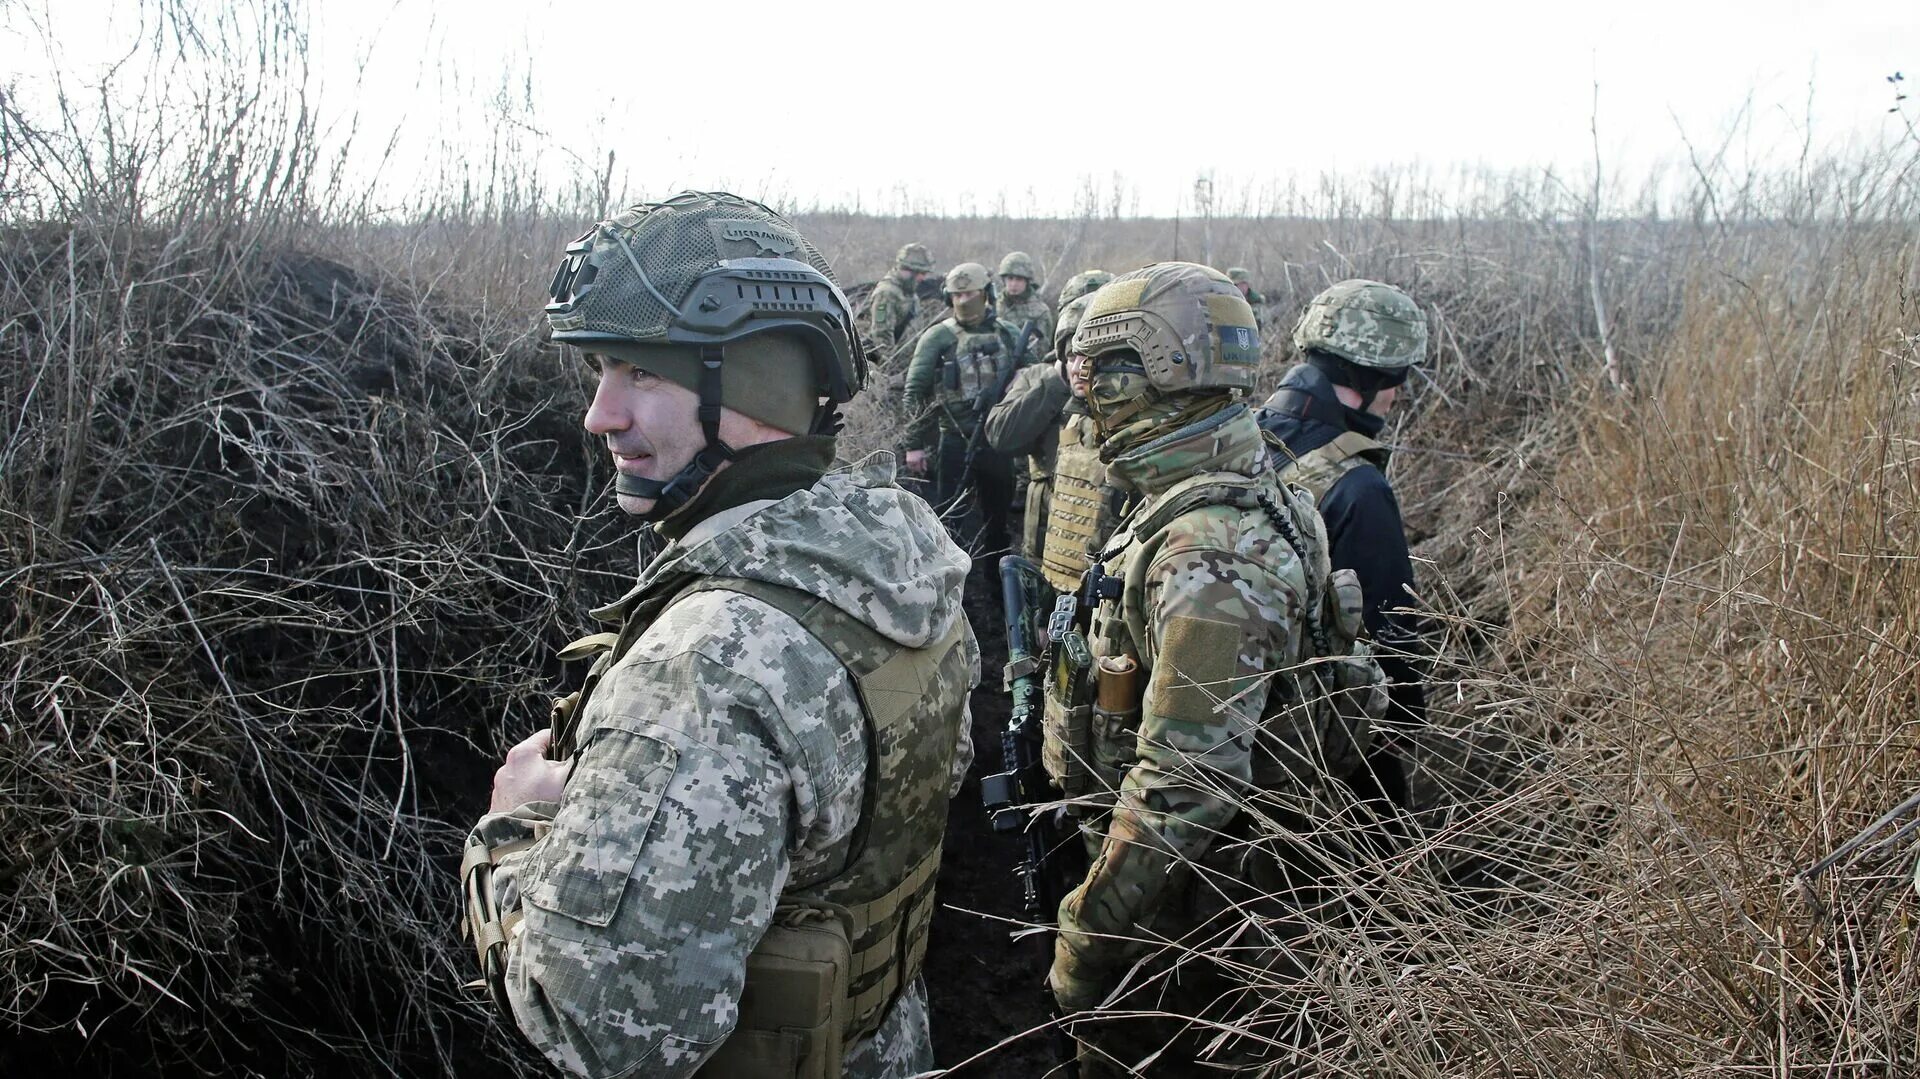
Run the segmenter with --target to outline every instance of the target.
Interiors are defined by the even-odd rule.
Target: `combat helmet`
[[[931,273],[934,268],[932,257],[927,247],[920,243],[912,242],[901,246],[896,257],[896,264],[898,268],[918,273]]]
[[[997,273],[999,277],[1017,276],[1027,279],[1036,291],[1040,285],[1041,279],[1031,255],[1021,251],[1014,251],[1007,254],[1000,262]]]
[[[1210,389],[1247,390],[1254,385],[1260,354],[1257,322],[1250,305],[1231,282],[1217,270],[1185,261],[1153,264],[1117,277],[1093,294],[1070,345],[1099,366],[1099,357],[1122,349],[1137,352],[1147,384],[1164,394]]]
[[[1417,304],[1402,289],[1367,279],[1348,279],[1325,289],[1310,302],[1293,330],[1292,341],[1300,351],[1329,353],[1360,367],[1401,374],[1424,358],[1427,344],[1427,319]]]
[[[1091,302],[1091,294],[1078,296],[1066,303],[1060,310],[1055,327],[1052,343],[1056,359],[1064,360],[1071,347],[1071,339],[1084,317],[1084,313]]]
[[[615,482],[618,493],[655,500],[648,518],[659,519],[682,507],[734,452],[719,436],[720,408],[753,391],[759,373],[790,374],[793,362],[810,367],[812,395],[796,405],[812,414],[806,429],[815,434],[838,430],[837,406],[851,399],[866,383],[866,358],[847,302],[821,253],[782,216],[764,205],[724,192],[683,192],[662,202],[638,204],[597,225],[568,246],[550,285],[551,301],[545,309],[554,340],[631,362],[644,361],[650,372],[696,391],[706,447],[676,475],[664,482],[621,474]]]
[[[1227,268],[1226,273],[1230,281],[1236,284],[1246,284],[1251,285],[1252,278],[1251,271],[1244,267],[1236,267]]]
[[[956,265],[948,271],[943,286],[943,292],[948,295],[958,292],[975,290],[992,293],[992,279],[986,267],[981,263],[968,262]]]
[[[1113,275],[1103,270],[1091,269],[1073,275],[1062,288],[1058,297],[1058,302],[1063,305],[1093,292],[1113,280]]]

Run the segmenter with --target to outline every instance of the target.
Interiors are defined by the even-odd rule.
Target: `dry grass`
[[[385,216],[322,167],[285,11],[255,11],[268,48],[227,54],[193,95],[98,117],[76,96],[50,115],[0,97],[0,399],[9,403],[0,460],[0,963],[1,1064],[82,1060],[93,1072],[475,1073],[525,1064],[460,988],[471,962],[451,932],[455,851],[502,744],[539,721],[557,644],[631,569],[623,526],[603,510],[604,468],[578,431],[578,376],[541,338],[539,293],[558,246],[599,210],[596,184],[546,190],[497,157],[492,180]],[[1259,1037],[1301,1037],[1291,1012],[1314,1000],[1310,1066],[1328,1074],[1411,1076],[1911,1074],[1918,1068],[1912,834],[1894,823],[1810,881],[1795,876],[1914,793],[1920,690],[1920,288],[1912,145],[1867,162],[1754,179],[1705,170],[1681,216],[1602,219],[1554,180],[1498,181],[1462,201],[1336,186],[1265,215],[1213,222],[1216,260],[1253,266],[1268,297],[1269,360],[1278,374],[1289,315],[1326,282],[1357,274],[1406,286],[1433,314],[1437,353],[1396,428],[1398,484],[1441,635],[1411,843],[1387,860],[1329,855],[1322,875],[1358,909],[1304,937],[1324,960],[1285,978],[1214,947],[1254,991],[1231,1025]],[[871,278],[903,239],[928,241],[943,265],[1026,248],[1059,280],[1088,265],[1118,270],[1174,254],[1172,221],[894,218],[799,214],[849,282]],[[160,4],[152,51],[239,48],[182,5]],[[898,419],[875,393],[850,415],[849,450],[886,446]],[[1298,944],[1247,903],[1248,938]]]

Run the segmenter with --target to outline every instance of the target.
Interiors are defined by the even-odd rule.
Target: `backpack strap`
[[[1262,437],[1276,452],[1270,454],[1280,466],[1279,479],[1306,488],[1314,497],[1316,505],[1324,501],[1327,493],[1346,474],[1366,464],[1373,464],[1384,472],[1390,459],[1390,452],[1383,444],[1359,432],[1347,431],[1319,447],[1298,455],[1293,454],[1277,436],[1263,430]]]

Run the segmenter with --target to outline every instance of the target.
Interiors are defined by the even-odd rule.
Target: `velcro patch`
[[[716,249],[723,257],[790,257],[799,247],[799,240],[795,234],[769,222],[749,219],[712,219],[708,223],[714,237]]]
[[[1138,308],[1149,282],[1144,279],[1110,284],[1099,291],[1083,316],[1083,323],[1105,315]]]
[[[1187,616],[1172,616],[1166,622],[1145,704],[1154,715],[1200,724],[1222,723],[1226,713],[1217,710],[1220,703],[1234,694],[1242,632],[1235,624]]]
[[[1259,359],[1259,344],[1257,327],[1249,322],[1250,311],[1239,297],[1215,294],[1206,296],[1209,318],[1214,325],[1220,345],[1219,363],[1228,366],[1257,366]]]

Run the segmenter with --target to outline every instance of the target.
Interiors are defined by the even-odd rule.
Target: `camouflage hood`
[[[636,588],[618,603],[604,610],[615,617],[634,599],[657,588],[677,590],[687,576],[743,577],[797,589],[825,600],[904,647],[924,647],[938,641],[963,615],[960,598],[970,560],[950,539],[926,503],[895,486],[892,457],[876,454],[857,464],[832,471],[817,482],[776,502],[755,502],[714,514],[669,546],[646,567]]]

